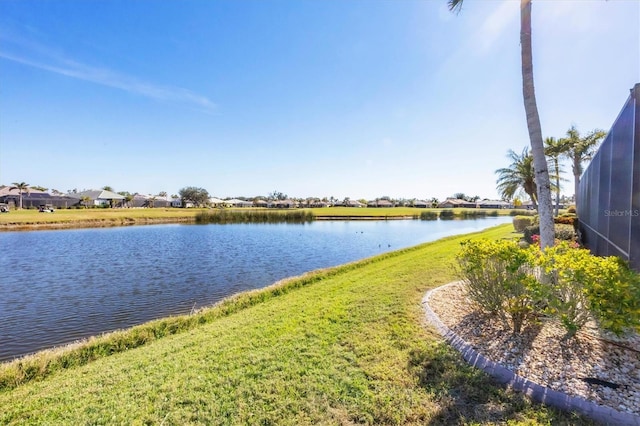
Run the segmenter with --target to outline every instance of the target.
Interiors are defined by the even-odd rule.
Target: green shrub
[[[513,225],[516,232],[523,232],[525,228],[532,225],[532,218],[528,216],[515,216],[513,219]]]
[[[421,212],[420,216],[420,220],[437,220],[438,218],[438,213],[435,211],[434,211],[428,210],[430,211],[425,211]]]
[[[546,294],[547,307],[546,312],[559,320],[567,332],[566,337],[572,337],[592,317],[589,301],[587,297],[586,287],[587,279],[585,268],[591,261],[591,254],[586,250],[579,250],[570,248],[568,243],[564,242],[545,250],[538,259],[539,264],[543,269],[549,279],[544,287]]]
[[[535,235],[540,235],[540,230],[539,225],[530,225],[532,226],[527,226],[523,231],[523,238],[527,243],[531,244],[535,243],[534,242],[532,237]]]
[[[532,215],[532,225],[539,225],[539,216],[537,213]]]
[[[555,236],[556,240],[573,242],[577,242],[577,235],[574,227],[570,225],[565,225],[559,224],[554,226]],[[534,243],[533,236],[536,235],[540,235],[540,229],[539,225],[533,225],[525,228],[523,232],[523,238],[527,243],[532,244]]]
[[[628,329],[640,330],[640,275],[631,270],[626,262],[617,257],[613,256],[603,258],[592,256],[593,260],[588,268],[587,295],[592,311],[599,321],[601,327],[620,335]]]
[[[529,248],[524,248],[514,241],[468,241],[464,242],[457,258],[460,274],[467,286],[469,298],[482,310],[497,315],[517,333],[529,321],[536,320],[536,312],[539,310],[559,320],[567,332],[566,337],[571,337],[591,319],[597,320],[601,329],[620,334],[631,329],[640,331],[640,275],[630,269],[627,263],[616,257],[596,257],[586,249],[574,248],[570,241],[562,241],[542,252],[536,243]],[[541,284],[535,276],[538,269],[547,279]],[[557,225],[566,228],[568,233],[574,229],[568,225]]]
[[[576,214],[577,212],[576,207],[572,205],[567,208],[567,213]]]
[[[454,212],[453,210],[445,209],[446,210],[442,210],[439,214],[439,218],[445,220],[454,219]]]
[[[469,219],[481,217],[486,217],[486,211],[481,209],[466,209],[459,211],[459,215],[458,213],[459,218],[464,219]]]
[[[549,313],[558,318],[566,329],[568,336],[573,336],[591,317],[597,319],[601,328],[619,334],[628,329],[640,330],[640,275],[632,271],[625,262],[615,256],[607,257],[598,257],[591,254],[588,250],[571,248],[568,243],[563,242],[552,248],[548,248],[540,257],[539,263],[552,278],[548,288]]]
[[[460,269],[460,273],[467,286],[469,298],[483,310],[500,317],[506,325],[510,325],[514,333],[520,333],[524,325],[528,322],[536,319],[536,309],[540,301],[536,295],[541,292],[537,289],[540,285],[534,275],[531,266],[534,260],[532,250],[522,250],[516,241],[493,241],[485,240],[475,241],[467,240],[462,245],[462,249],[457,258]]]
[[[207,224],[211,223],[220,224],[243,223],[305,223],[313,221],[316,217],[313,213],[307,210],[279,211],[253,210],[240,211],[226,210],[222,209],[220,210],[206,211],[198,213],[195,217],[196,224]]]
[[[533,216],[537,214],[538,213],[534,210],[519,209],[515,209],[510,211],[510,216]]]
[[[575,226],[578,219],[576,215],[567,213],[554,218],[554,223],[558,224],[562,224]]]
[[[568,225],[558,224],[554,226],[555,230],[555,236],[556,240],[564,241],[573,242],[577,241],[577,235],[573,226],[574,225]]]

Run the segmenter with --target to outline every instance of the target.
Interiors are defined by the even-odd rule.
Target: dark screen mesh
[[[640,84],[636,84],[630,96],[594,158],[581,177],[578,195],[578,211],[583,241],[596,255],[617,255],[629,261],[634,269],[640,271],[640,114],[637,107],[640,103]]]

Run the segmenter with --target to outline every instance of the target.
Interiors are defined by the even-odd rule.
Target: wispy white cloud
[[[4,34],[0,34],[0,39],[5,41],[9,40],[13,43],[2,43],[6,45],[13,44],[20,48],[21,53],[15,53],[5,50],[4,45],[0,50],[0,58],[24,65],[58,74],[68,77],[89,82],[143,96],[154,100],[186,104],[199,109],[207,113],[215,112],[216,104],[206,97],[185,88],[157,85],[105,68],[96,67],[78,62],[42,45],[13,37],[9,38]]]
[[[482,51],[488,51],[504,34],[509,24],[515,22],[519,12],[519,3],[511,1],[505,0],[486,18],[479,29],[476,39],[480,45]]]

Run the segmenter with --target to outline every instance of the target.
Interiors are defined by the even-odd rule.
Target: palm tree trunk
[[[555,157],[554,158],[554,162],[556,178],[556,200],[555,217],[559,216],[560,196],[560,188],[559,163],[558,156],[557,156]]]
[[[555,239],[551,188],[546,158],[544,152],[544,146],[540,121],[536,102],[533,75],[531,24],[531,0],[521,0],[521,51],[524,104],[534,164],[538,196],[538,210],[540,221],[540,240],[542,248],[552,247]]]
[[[578,206],[577,205],[578,201],[579,183],[580,181],[581,169],[580,160],[579,160],[577,155],[574,155],[573,162],[574,162],[573,166],[574,180],[574,205]]]

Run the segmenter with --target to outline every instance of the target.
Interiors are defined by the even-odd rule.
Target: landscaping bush
[[[453,210],[445,209],[446,210],[442,210],[439,214],[439,218],[445,220],[454,219],[454,212]]]
[[[534,210],[519,209],[515,209],[510,211],[510,216],[533,216],[537,214],[538,213]]]
[[[562,224],[576,226],[576,223],[578,219],[576,215],[567,213],[554,218],[554,223],[558,224]]]
[[[515,216],[513,219],[513,225],[516,232],[524,232],[525,228],[532,225],[532,218],[529,216]]]
[[[585,270],[585,266],[589,264],[591,256],[587,250],[578,250],[570,248],[568,243],[564,242],[545,250],[538,259],[539,264],[543,269],[549,279],[544,287],[547,304],[546,312],[559,320],[567,332],[566,337],[572,337],[592,317],[589,301],[587,297],[586,286],[587,279]]]
[[[558,224],[554,226],[556,240],[563,241],[573,242],[577,242],[577,235],[575,230],[573,226],[567,225]],[[525,228],[523,232],[523,238],[527,243],[532,244],[534,243],[533,235],[540,235],[540,229],[539,225],[533,225]]]
[[[435,211],[422,211],[420,215],[420,220],[437,220],[438,218],[438,213]]]
[[[481,217],[486,217],[486,212],[485,210],[477,209],[465,209],[458,212],[458,217],[461,219],[471,219]]]
[[[640,330],[640,275],[632,271],[625,262],[615,256],[607,257],[598,257],[591,254],[588,250],[572,248],[568,243],[564,242],[544,251],[539,258],[539,263],[551,279],[547,287],[548,312],[559,319],[567,331],[567,336],[572,337],[591,318],[597,319],[601,328],[619,334],[629,329]]]
[[[532,226],[535,225],[539,225],[539,215],[537,213],[532,215]]]
[[[567,213],[574,214],[578,213],[577,212],[576,207],[572,205],[567,208]]]
[[[573,226],[574,225],[568,225],[557,224],[555,227],[555,236],[556,240],[571,242],[577,242],[577,235]]]
[[[640,331],[640,274],[631,270],[626,262],[616,257],[596,257],[586,249],[576,248],[570,241],[561,241],[554,246],[541,251],[537,244],[524,249],[515,241],[466,240],[462,245],[462,249],[457,257],[460,275],[467,286],[469,298],[482,310],[498,316],[517,333],[530,321],[535,321],[537,312],[545,313],[559,320],[567,331],[566,338],[572,337],[591,319],[595,319],[602,329],[618,334],[631,330]],[[568,236],[574,229],[569,225],[557,225],[560,229],[559,234],[566,231]],[[525,234],[538,235],[534,227],[528,227]],[[546,278],[542,283],[536,278],[540,272]]]
[[[620,335],[630,328],[640,332],[640,275],[630,269],[626,262],[617,257],[613,256],[603,258],[592,256],[592,260],[589,265],[585,266],[588,272],[588,277],[586,289],[590,308],[599,321],[600,327]],[[579,251],[586,251],[584,248]]]
[[[539,225],[530,225],[532,226],[527,226],[523,231],[523,238],[527,243],[532,244],[534,243],[533,236],[536,235],[540,235],[540,230]]]
[[[520,333],[526,323],[536,318],[536,307],[541,301],[535,296],[541,292],[536,288],[540,286],[531,267],[534,260],[532,250],[522,250],[516,241],[475,241],[467,240],[462,245],[462,249],[457,258],[461,275],[467,286],[469,298],[478,305],[480,309],[497,316],[516,333]]]

